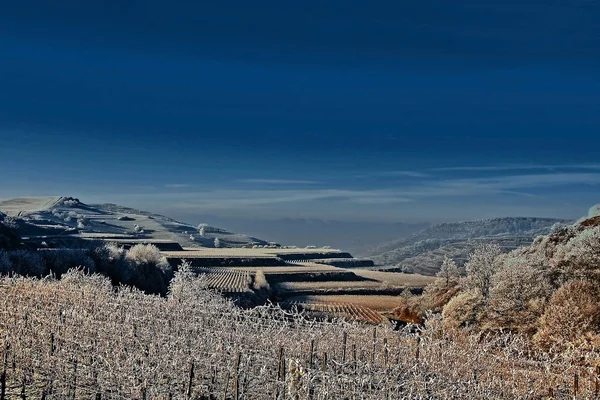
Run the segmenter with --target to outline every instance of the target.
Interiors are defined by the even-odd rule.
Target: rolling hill
[[[443,259],[446,255],[456,260],[459,264],[463,264],[472,250],[478,245],[484,243],[495,243],[501,246],[506,252],[521,246],[530,244],[536,236],[547,234],[555,224],[567,224],[573,221],[548,218],[511,217],[439,224],[431,226],[405,238],[376,247],[360,255],[369,257],[381,266],[387,266],[386,270],[411,271],[432,276],[438,271]]]
[[[203,236],[200,236],[196,226],[178,221],[161,215],[112,204],[101,204],[89,205],[71,197],[43,197],[39,198],[19,198],[0,201],[0,212],[13,217],[18,217],[20,235],[29,240],[66,241],[80,239],[112,239],[119,241],[153,240],[153,242],[178,243],[184,247],[213,247],[215,238],[219,238],[222,247],[242,247],[253,243],[266,244],[264,240],[210,226],[205,227]]]

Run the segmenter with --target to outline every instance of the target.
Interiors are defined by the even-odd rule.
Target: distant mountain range
[[[477,245],[484,243],[495,243],[501,246],[504,250],[509,251],[518,247],[530,244],[536,236],[548,234],[555,224],[569,224],[574,221],[548,218],[523,218],[501,218],[472,221],[439,224],[428,227],[407,237],[375,247],[361,254],[372,259],[381,266],[389,266],[391,270],[408,270],[427,275],[433,275],[438,271],[445,255],[454,259],[460,264],[464,264],[468,256]]]

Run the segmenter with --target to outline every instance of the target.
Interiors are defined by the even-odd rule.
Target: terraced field
[[[409,274],[397,272],[385,272],[360,269],[352,269],[351,271],[355,273],[358,276],[368,279],[374,280],[391,286],[412,287],[417,287],[421,288],[431,283],[435,280],[435,277],[417,274]]]
[[[296,296],[288,298],[287,301],[296,304],[352,304],[358,306],[367,308],[377,312],[388,312],[401,305],[402,296],[378,295],[307,295],[305,296]]]
[[[246,272],[231,270],[215,270],[207,272],[198,275],[204,278],[209,288],[218,290],[227,293],[237,293],[252,292],[250,286],[252,282],[252,278],[250,273]]]
[[[318,264],[307,265],[293,264],[295,265],[275,266],[248,266],[250,267],[241,266],[231,267],[234,269],[239,271],[250,272],[256,272],[260,270],[264,272],[265,275],[274,274],[287,273],[292,274],[296,273],[317,272],[325,272],[340,271],[340,268],[335,267],[326,265]]]
[[[311,314],[325,314],[349,320],[365,322],[375,324],[379,324],[384,321],[384,317],[379,313],[366,307],[360,305],[348,303],[309,303],[299,302],[293,300],[282,303],[282,307],[290,309],[295,308],[299,310],[305,311]]]

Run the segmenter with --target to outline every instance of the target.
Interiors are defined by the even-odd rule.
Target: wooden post
[[[383,339],[384,349],[384,366],[386,366],[387,368],[388,362],[388,353],[387,338],[385,338]]]
[[[373,330],[373,338],[372,347],[371,360],[371,364],[375,364],[376,348],[376,340],[377,330],[376,326]]]
[[[234,369],[233,392],[234,390],[234,400],[239,400],[239,396],[240,392],[239,387],[239,368],[241,360],[241,353],[238,351],[235,362]]]
[[[26,376],[24,375],[23,377],[21,389],[21,393],[20,395],[22,400],[26,400],[27,396],[26,395]]]
[[[311,340],[309,362],[309,368],[312,368],[313,366],[314,348],[314,340]]]
[[[576,372],[574,376],[573,388],[573,392],[574,396],[577,396],[579,387],[579,376]]]
[[[553,394],[553,389],[550,387],[548,391],[548,398],[552,398],[554,397]]]
[[[343,337],[343,346],[342,359],[342,363],[344,363],[345,365],[346,360],[347,342],[347,332],[344,332]]]
[[[420,354],[420,343],[421,339],[419,335],[417,338],[416,345],[416,349],[415,356],[416,360],[419,360]]]
[[[279,349],[278,355],[277,370],[277,379],[280,380],[282,379],[281,375],[283,359],[284,357],[284,348],[281,346]]]
[[[600,365],[596,366],[596,376],[594,380],[594,394],[597,398],[599,394],[600,396]]]
[[[326,372],[327,368],[327,353],[325,352],[323,353],[322,366],[322,372]]]
[[[76,398],[77,380],[77,372],[78,362],[76,358],[74,362],[73,379],[73,385],[72,396],[72,400],[75,400]]]
[[[227,400],[228,388],[230,372],[229,369],[226,373],[225,377],[224,386],[224,391],[223,400]]]
[[[10,346],[9,345],[8,340],[5,344],[4,358],[3,363],[3,368],[2,373],[0,377],[0,400],[6,400],[6,375],[8,363],[8,354]]]
[[[186,397],[188,400],[191,399],[193,389],[194,369],[194,362],[191,362],[188,379],[187,391],[186,392]]]

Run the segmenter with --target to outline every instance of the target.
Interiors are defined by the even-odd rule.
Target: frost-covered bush
[[[270,290],[270,286],[267,280],[263,271],[262,270],[258,270],[255,275],[254,279],[254,283],[253,286],[255,290]]]
[[[582,231],[577,235],[571,238],[564,244],[558,246],[552,258],[552,262],[556,269],[564,275],[563,279],[567,280],[584,279],[600,283],[600,226],[596,226]]]
[[[594,283],[577,280],[566,284],[557,290],[552,297],[550,303],[540,321],[540,328],[534,338],[536,342],[544,347],[555,347],[559,349],[564,349],[574,345],[591,349],[597,348],[600,343],[599,327],[600,323],[600,295],[598,286]]]
[[[473,290],[458,294],[449,301],[444,307],[442,313],[444,324],[449,327],[460,328],[476,326],[481,322],[485,308],[485,300],[482,294],[479,291]]]
[[[127,272],[123,278],[123,283],[131,285],[150,293],[157,293],[166,294],[169,282],[172,277],[173,271],[165,256],[162,255],[157,247],[151,244],[139,244],[134,246],[126,252],[125,259],[128,263]]]
[[[68,198],[63,201],[62,204],[65,207],[77,207],[80,203],[78,199],[76,199]]]
[[[511,254],[500,256],[500,268],[492,277],[489,295],[488,317],[487,326],[491,328],[508,328],[512,330],[530,333],[535,333],[538,325],[538,320],[543,313],[547,302],[554,289],[549,279],[547,264],[544,264],[544,260],[532,256],[528,257],[523,255]]]
[[[221,243],[219,238],[215,238],[214,241],[214,247],[217,248],[221,247]]]
[[[132,247],[130,250],[126,250],[114,243],[104,243],[94,247],[90,255],[94,262],[96,267],[96,271],[103,274],[111,279],[113,285],[117,285],[121,284],[135,287],[149,293],[166,295],[169,282],[172,276],[172,268],[166,259],[160,252],[156,246],[140,244]]]
[[[600,204],[594,205],[596,206],[591,207],[588,213],[588,218],[592,218],[598,216],[600,216]]]
[[[129,261],[139,265],[144,264],[154,265],[160,268],[165,268],[169,267],[166,257],[161,254],[159,249],[155,245],[149,244],[138,244],[129,249],[126,254],[126,259]]]

